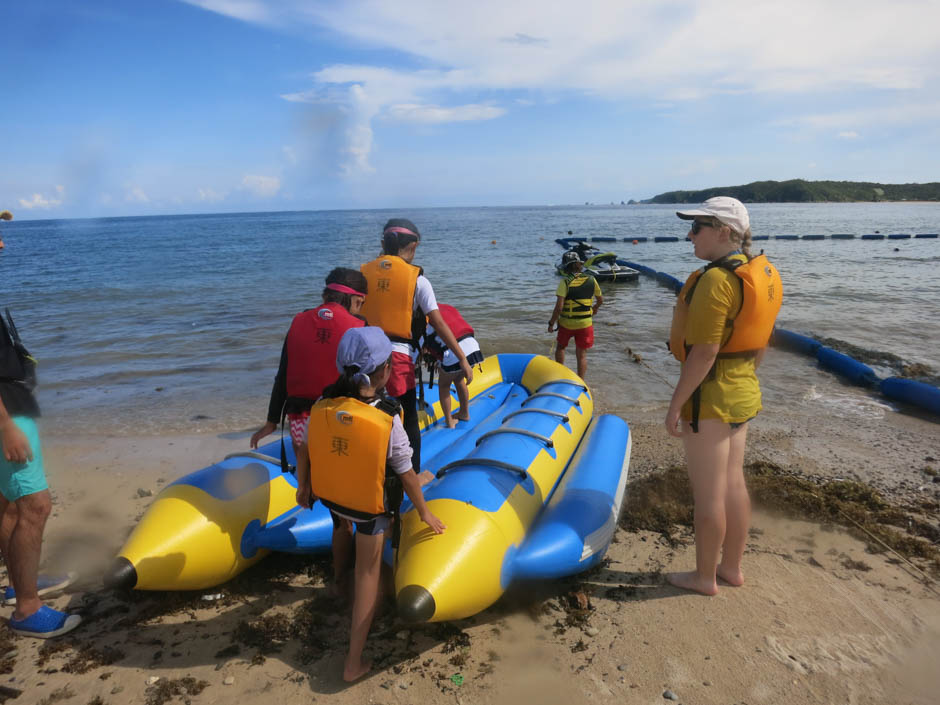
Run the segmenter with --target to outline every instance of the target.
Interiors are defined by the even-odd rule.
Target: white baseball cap
[[[746,208],[743,203],[732,197],[718,196],[708,199],[698,209],[676,212],[678,217],[685,220],[691,220],[697,217],[713,217],[742,236],[749,228],[749,216]]]

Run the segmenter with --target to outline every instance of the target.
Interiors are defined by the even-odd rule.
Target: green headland
[[[808,181],[801,179],[783,181],[759,181],[737,186],[714,187],[700,190],[679,190],[666,192],[639,202],[656,204],[677,203],[700,203],[711,197],[719,195],[731,196],[748,203],[825,202],[929,201],[940,201],[940,182],[897,184],[887,184],[867,182],[833,181]]]

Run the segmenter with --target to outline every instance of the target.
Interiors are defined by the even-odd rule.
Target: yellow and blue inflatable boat
[[[397,556],[386,555],[395,567],[396,595],[401,616],[412,621],[439,621],[471,616],[495,602],[513,580],[555,578],[583,571],[600,562],[611,540],[624,496],[631,445],[630,432],[624,420],[612,415],[593,416],[593,396],[580,378],[564,366],[541,356],[505,353],[487,358],[476,370],[471,387],[470,421],[449,430],[442,422],[436,388],[425,388],[422,439],[423,468],[437,475],[424,491],[430,508],[448,526],[444,534],[434,536],[405,502],[401,544]],[[106,582],[111,585],[144,589],[199,589],[225,582],[271,550],[308,553],[329,551],[332,527],[328,513],[319,503],[307,511],[293,505],[296,482],[292,474],[281,472],[275,442],[255,453],[239,454],[178,480],[160,493],[122,549]]]

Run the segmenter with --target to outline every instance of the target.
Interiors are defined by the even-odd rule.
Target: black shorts
[[[467,361],[470,367],[477,365],[483,362],[484,357],[481,351],[477,350],[467,356]],[[450,374],[456,373],[462,371],[459,362],[452,365],[442,366],[442,370]]]

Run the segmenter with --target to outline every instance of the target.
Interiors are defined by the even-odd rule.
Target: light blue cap
[[[338,371],[342,374],[346,367],[354,366],[360,371],[352,378],[361,383],[368,383],[367,375],[373,372],[388,360],[392,352],[392,343],[381,328],[374,326],[349,328],[342,337],[338,346],[336,364]]]

